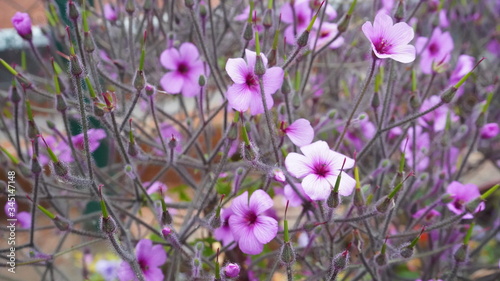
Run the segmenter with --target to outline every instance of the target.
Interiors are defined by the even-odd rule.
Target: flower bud
[[[125,6],[125,10],[129,15],[130,16],[134,13],[135,9],[135,5],[134,0],[127,0]],[[129,24],[131,24],[130,22]]]
[[[339,33],[343,33],[347,30],[350,23],[351,15],[350,15],[346,13],[341,19],[339,22],[338,27],[338,31]]]
[[[236,140],[238,136],[238,132],[236,123],[232,122],[230,126],[227,137],[228,137],[228,139],[232,141]]]
[[[163,225],[168,225],[172,224],[173,220],[169,212],[167,211],[169,210],[164,210],[166,211],[162,211],[161,217],[161,221]]]
[[[405,9],[404,4],[402,0],[400,0],[398,3],[398,4],[394,17],[396,20],[396,22],[400,22],[404,19],[405,15]]]
[[[185,0],[184,2],[186,7],[190,9],[192,9],[194,6],[194,0]]]
[[[71,74],[75,77],[80,77],[83,72],[82,66],[81,66],[79,58],[75,55],[71,55],[70,58],[70,70]]]
[[[131,165],[127,164],[128,165],[125,165],[124,171],[125,173],[130,179],[135,180],[136,176],[136,175]]]
[[[152,86],[154,85],[146,84],[145,89],[145,91],[146,95],[150,97],[155,95],[157,91],[156,87]]]
[[[69,174],[69,171],[67,167],[63,162],[59,161],[54,163],[53,164],[53,168],[56,175],[62,178],[66,178]]]
[[[289,80],[289,78],[288,80],[286,76],[285,79],[283,81],[281,88],[281,92],[285,95],[290,93],[291,91],[291,86]]]
[[[377,265],[380,266],[385,266],[387,263],[388,259],[386,254],[384,253],[380,253],[376,255],[374,259]]]
[[[68,107],[64,97],[64,96],[60,94],[56,96],[56,107],[57,111],[62,112],[66,111]]]
[[[203,252],[204,248],[205,247],[203,242],[197,242],[195,245],[195,249],[197,253],[199,253]]]
[[[301,108],[300,107],[302,103],[299,93],[295,93],[292,98],[292,104],[295,109]]]
[[[76,4],[71,0],[69,1],[68,2],[68,18],[69,18],[74,21],[75,21],[79,18],[80,14],[80,13]]]
[[[383,213],[387,212],[390,208],[392,208],[394,204],[394,200],[389,198],[388,196],[385,196],[379,200],[376,205],[376,209],[379,213]]]
[[[223,270],[225,277],[230,278],[235,278],[239,275],[240,271],[240,268],[238,264],[234,263],[228,263],[223,269]]]
[[[409,258],[413,256],[414,250],[413,246],[412,248],[410,244],[411,243],[406,243],[400,248],[399,252],[401,256],[401,257],[405,258]]]
[[[248,41],[252,40],[254,35],[253,36],[253,31],[252,24],[247,22],[244,29],[243,36],[243,40],[244,38],[247,42]]]
[[[12,18],[11,21],[18,34],[24,39],[30,41],[32,38],[32,25],[31,20],[29,14],[25,13],[17,12],[16,13]]]
[[[277,50],[275,49],[271,49],[268,56],[268,66],[269,68],[275,66],[277,62]]]
[[[377,108],[380,106],[380,100],[378,92],[375,92],[372,98],[371,103],[372,108],[376,109]]]
[[[456,91],[457,93],[457,88],[453,87],[448,88],[446,91],[441,94],[441,101],[445,103],[450,103],[455,95]]]
[[[263,22],[263,26],[267,29],[269,29],[273,24],[273,13],[272,9],[266,9],[265,14],[264,12]]]
[[[200,75],[198,80],[198,84],[200,87],[204,87],[206,84],[206,78],[203,74],[201,75]]]
[[[415,96],[417,95],[412,95],[410,98],[410,104],[411,108],[415,110],[419,109],[421,105],[421,101],[420,101],[419,97]]]
[[[139,91],[140,91],[145,88],[146,83],[146,79],[143,71],[141,70],[137,70],[135,75],[133,84],[135,89],[136,89]]]
[[[329,196],[327,199],[327,206],[332,209],[337,208],[340,203],[340,197],[338,192],[332,191],[331,191]]]
[[[209,222],[210,226],[212,229],[216,229],[220,227],[222,224],[220,216],[219,216],[216,214],[214,214],[210,220]]]
[[[295,253],[292,246],[290,242],[286,242],[282,245],[281,249],[280,260],[283,264],[287,265],[291,265],[295,260]]]
[[[365,205],[364,198],[362,193],[361,188],[355,188],[353,199],[353,204],[355,207],[360,208],[364,206]]]
[[[263,61],[262,56],[257,56],[256,59],[254,71],[255,75],[260,76],[264,75],[266,71],[266,68]]]
[[[298,44],[299,48],[303,48],[303,47],[307,46],[310,32],[306,30],[298,37],[297,42],[297,46]]]
[[[457,250],[454,254],[454,258],[457,263],[459,262],[463,262],[466,260],[468,253],[467,255],[468,249],[468,245],[466,244],[462,244]]]
[[[53,218],[53,222],[57,228],[61,231],[66,231],[70,230],[72,223],[68,220],[65,218],[60,217],[56,215],[54,219]]]
[[[255,161],[259,159],[259,154],[257,148],[252,144],[254,143],[250,143],[250,145],[243,145],[243,156],[246,160],[251,162]]]
[[[205,19],[206,18],[208,13],[206,5],[202,4],[200,4],[199,7],[199,14],[202,19]]]
[[[176,140],[175,136],[172,135],[172,136],[168,144],[170,149],[172,149],[172,150],[176,148],[177,146],[177,138]]]
[[[40,133],[39,134],[39,130],[36,124],[33,120],[28,120],[28,123],[27,134],[30,139],[36,139]]]
[[[347,265],[349,258],[349,252],[348,250],[344,250],[343,252],[336,255],[333,260],[333,266],[334,270],[339,271],[343,270]]]
[[[42,172],[42,168],[39,162],[37,157],[34,155],[31,162],[31,172],[35,175],[37,175],[41,173]]]
[[[14,85],[12,85],[10,89],[10,101],[11,99],[12,103],[17,104],[21,101],[21,96],[20,96],[16,86]]]
[[[111,234],[115,232],[117,227],[116,224],[116,223],[113,218],[109,216],[107,217],[105,217],[101,216],[101,229],[104,233],[109,234]]]
[[[162,235],[163,235],[165,239],[171,235],[172,233],[172,232],[171,228],[167,227],[166,227],[162,229]]]
[[[94,52],[96,47],[93,37],[90,32],[84,32],[83,44],[84,50],[88,53],[92,53]]]
[[[152,0],[145,0],[143,5],[143,9],[145,13],[146,13],[150,12],[153,8],[153,5]]]

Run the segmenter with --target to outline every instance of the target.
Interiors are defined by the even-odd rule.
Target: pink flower
[[[229,59],[226,65],[226,71],[235,84],[231,85],[228,89],[226,94],[230,106],[237,111],[245,111],[249,109],[252,115],[263,113],[264,109],[257,75],[254,74],[254,68],[256,60],[256,53],[246,49],[246,62],[241,58]],[[264,91],[268,110],[272,107],[274,102],[271,95],[275,93],[281,86],[283,81],[284,75],[283,69],[279,67],[273,67],[266,70],[262,78]],[[267,65],[267,59],[264,54],[261,54],[264,64]]]
[[[32,25],[31,20],[29,14],[25,13],[17,12],[16,13],[12,18],[11,21],[14,27],[18,33],[23,39],[27,40],[31,40],[32,38]]]
[[[421,126],[433,128],[436,133],[445,129],[447,116],[448,112],[450,113],[450,117],[452,122],[456,122],[459,118],[445,105],[443,105],[434,110],[419,118],[419,122]],[[434,95],[423,101],[419,112],[423,112],[431,108],[437,104],[442,100],[438,95]]]
[[[104,15],[107,20],[113,22],[117,20],[118,18],[117,13],[115,7],[111,4],[105,4],[104,7]]]
[[[488,139],[493,138],[499,134],[499,125],[496,123],[487,123],[489,124],[485,124],[481,129],[480,134],[481,138],[486,139]]]
[[[370,22],[363,23],[362,30],[365,35],[370,41],[374,52],[377,57],[382,59],[391,58],[399,62],[408,63],[415,61],[415,47],[407,44],[414,38],[414,30],[406,23],[402,22],[394,24],[391,17],[383,13],[379,12],[376,16],[373,24]]]
[[[263,249],[263,245],[268,243],[277,236],[278,227],[278,223],[275,219],[264,214],[264,212],[273,207],[273,202],[270,196],[262,190],[255,190],[249,200],[247,191],[234,199],[231,208],[233,214],[229,219],[229,224],[234,238],[238,243],[240,248],[243,253],[255,255],[261,253]]]
[[[203,63],[199,58],[199,54],[196,46],[191,43],[187,42],[181,45],[179,49],[171,48],[163,51],[160,57],[160,62],[166,69],[171,70],[161,78],[160,83],[163,89],[168,92],[173,94],[182,93],[183,96],[188,97],[194,97],[200,93],[200,87],[198,83],[200,75],[204,74],[204,68]]]
[[[301,198],[290,185],[287,184],[284,188],[284,194],[285,198],[289,201],[289,205],[292,207],[297,207],[302,205],[303,201]],[[310,201],[312,201],[310,197],[306,194],[305,193],[303,188],[301,184],[299,183],[295,183],[295,185],[301,195],[306,199]]]
[[[160,281],[164,280],[164,276],[160,267],[162,265],[166,262],[167,256],[161,244],[153,246],[152,241],[148,239],[141,239],[137,244],[135,249],[136,251],[136,257],[142,272],[144,274],[145,280],[150,281]],[[128,262],[123,261],[119,269],[118,274],[120,281],[138,280]]]
[[[232,263],[230,263],[226,265],[223,270],[224,270],[224,275],[229,278],[234,278],[238,276],[240,272],[240,268],[238,264]]]
[[[458,59],[457,64],[451,75],[450,80],[450,85],[454,85],[455,84],[469,72],[474,68],[475,58],[471,56],[467,55],[460,55]]]
[[[351,169],[354,165],[354,160],[337,152],[330,150],[327,143],[323,141],[318,141],[300,148],[304,155],[292,152],[285,158],[285,165],[290,174],[298,178],[303,178],[302,185],[306,194],[313,200],[323,200],[327,198],[336,182],[338,176],[339,176],[342,165],[345,159],[345,164],[344,169]],[[355,180],[344,172],[342,173],[339,189],[339,195],[347,196],[351,194],[355,185]]]
[[[229,225],[229,218],[233,215],[233,211],[229,208],[227,209],[223,209],[221,212],[221,226],[214,231],[214,237],[218,240],[222,241],[222,245],[225,246],[229,245],[230,243],[234,241],[234,238]],[[235,244],[230,248],[230,249],[234,248]]]
[[[314,137],[314,130],[308,120],[302,118],[298,119],[286,128],[282,130],[290,139],[294,144],[300,147],[307,145],[311,143]]]
[[[284,4],[281,9],[281,18],[283,22],[289,24],[289,25],[285,30],[284,34],[286,38],[286,42],[290,44],[295,44],[295,38],[298,36],[306,29],[309,22],[313,15],[313,12],[309,5],[309,0],[296,0],[292,10],[291,4],[287,3]],[[296,33],[294,33],[294,21],[296,28]],[[293,16],[295,11],[295,17]]]
[[[16,224],[16,225],[20,225],[23,228],[31,228],[31,214],[27,212],[18,212],[18,209],[17,202],[13,201],[7,201],[5,205],[4,209],[7,219],[17,219]]]
[[[456,181],[454,181],[446,188],[446,192],[454,199],[446,205],[450,210],[456,214],[461,214],[465,209],[466,204],[471,201],[477,198],[481,195],[477,186],[473,184],[462,184]],[[485,203],[481,202],[474,212],[474,213],[482,211],[485,207]],[[473,214],[468,213],[462,218],[467,219],[473,218]]]
[[[333,23],[323,22],[321,29],[317,31],[311,32],[312,37],[309,41],[310,48],[312,49],[316,40],[315,38],[318,34],[318,39],[316,45],[316,50],[318,50],[335,37],[338,33],[338,29],[337,24]],[[339,48],[344,42],[344,37],[340,37],[337,39],[328,46],[329,48],[334,49]],[[319,27],[319,24],[315,24],[316,31]]]
[[[93,129],[88,129],[89,144],[89,148],[92,153],[99,148],[101,140],[106,138],[106,133],[104,129]],[[72,141],[74,145],[76,150],[84,150],[84,137],[83,132],[79,134],[71,137]],[[69,162],[75,161],[72,156],[71,151],[67,151],[65,154],[61,154],[61,160]]]
[[[441,32],[440,28],[435,28],[433,32],[429,42],[427,42],[430,38],[423,37],[419,37],[416,41],[415,45],[417,50],[421,55],[420,67],[422,72],[426,74],[431,74],[433,70],[433,64],[442,64],[447,63],[450,59],[452,51],[454,47],[453,40],[449,32]]]
[[[426,211],[427,213],[423,219],[423,221],[427,223],[430,222],[436,218],[436,217],[441,216],[441,213],[433,209],[428,212],[427,212],[427,210],[429,208],[424,208],[419,210],[412,215],[413,218],[418,219],[419,219]]]

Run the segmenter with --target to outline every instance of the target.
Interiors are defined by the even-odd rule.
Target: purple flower
[[[344,169],[351,169],[354,165],[354,160],[337,152],[330,150],[328,144],[324,141],[317,141],[313,143],[302,147],[300,149],[304,155],[292,152],[285,158],[285,165],[290,174],[298,178],[303,178],[302,185],[306,194],[313,200],[324,200],[328,197],[332,188],[335,184],[345,159],[345,164]],[[355,185],[355,180],[344,172],[342,173],[339,189],[339,195],[347,196],[351,194]]]
[[[461,214],[465,209],[467,203],[477,198],[481,195],[477,186],[473,184],[462,184],[456,181],[451,182],[446,189],[446,192],[454,199],[446,205],[450,210],[456,214]],[[474,212],[474,213],[482,211],[485,207],[485,203],[481,202]],[[473,218],[473,214],[468,213],[462,218],[467,219]]]
[[[226,94],[230,106],[237,111],[245,111],[249,109],[252,115],[263,113],[264,110],[258,78],[254,73],[254,68],[256,60],[256,53],[246,49],[246,62],[242,58],[230,59],[227,61],[226,68],[227,73],[235,84],[231,85],[228,89]],[[283,81],[284,75],[283,69],[279,67],[273,67],[266,70],[262,78],[264,91],[268,110],[272,107],[274,102],[272,96],[281,86]],[[267,59],[264,54],[261,54],[264,65],[267,65]]]
[[[480,134],[481,138],[486,139],[488,139],[493,138],[499,134],[499,125],[496,123],[487,123],[489,124],[485,124],[481,129]]]
[[[87,133],[88,133],[89,141],[89,148],[91,152],[93,152],[99,148],[101,140],[106,138],[106,133],[104,129],[89,129]],[[71,138],[76,150],[84,150],[84,135],[85,134],[81,133],[77,135],[76,135]],[[75,161],[74,160],[72,156],[71,151],[68,151],[69,155],[65,154],[61,154],[61,160],[69,162]]]
[[[101,259],[103,260],[100,260],[95,264],[95,268],[98,273],[107,281],[111,281],[115,280],[118,276],[118,270],[120,266],[120,261],[118,260],[107,260]]]
[[[113,22],[117,20],[118,18],[118,16],[115,7],[111,4],[105,4],[104,7],[104,15],[107,20]]]
[[[286,184],[284,188],[284,194],[285,198],[289,201],[289,205],[292,207],[297,207],[302,205],[303,201],[301,198],[289,184]],[[312,201],[310,197],[305,193],[303,188],[301,184],[299,183],[295,183],[295,185],[298,190],[302,196],[306,199],[310,201]]]
[[[14,27],[18,33],[23,39],[27,40],[31,40],[32,38],[32,25],[31,20],[29,14],[25,13],[17,12],[16,13],[12,18],[11,21]]]
[[[153,246],[152,241],[148,239],[141,239],[137,244],[135,249],[136,253],[137,260],[144,276],[146,281],[160,281],[164,280],[164,276],[161,269],[159,267],[166,262],[167,256],[161,244]],[[124,281],[137,280],[134,272],[130,266],[128,262],[123,261],[118,272],[118,276],[120,281]]]
[[[449,32],[442,32],[440,28],[435,28],[432,34],[429,42],[427,42],[430,38],[422,37],[417,38],[415,46],[417,50],[421,55],[420,67],[422,72],[426,74],[431,74],[433,70],[433,64],[441,64],[446,63],[450,60],[451,52],[454,47],[453,40]]]
[[[228,278],[234,278],[238,276],[240,272],[240,268],[238,264],[232,263],[230,263],[226,265],[223,270],[224,270],[224,275]]]
[[[285,29],[284,35],[286,38],[286,42],[290,44],[295,44],[295,38],[299,35],[306,29],[308,24],[310,20],[313,15],[313,12],[310,7],[308,0],[296,0],[292,10],[291,4],[287,3],[282,6],[281,11],[281,18],[283,22],[290,25]],[[295,22],[296,29],[294,34],[294,21]],[[293,16],[295,11],[295,17]]]
[[[191,43],[187,42],[182,44],[178,50],[174,48],[170,48],[162,52],[160,59],[161,64],[170,71],[161,78],[160,83],[164,90],[172,94],[182,93],[183,96],[188,97],[194,97],[200,93],[200,87],[198,83],[199,77],[204,74],[204,67],[203,63],[199,58],[199,54],[196,46]]]
[[[338,28],[337,24],[333,23],[323,22],[321,29],[310,33],[312,38],[308,40],[311,50],[314,46],[316,40],[315,38],[318,34],[318,39],[316,45],[316,50],[318,50],[335,37],[338,33]],[[339,47],[344,43],[344,37],[340,37],[327,46],[331,49],[335,49]],[[317,30],[319,27],[319,23],[318,25],[316,21],[315,26]]]
[[[295,121],[286,128],[282,130],[290,139],[294,144],[300,147],[311,143],[314,137],[314,130],[308,120],[301,118]]]
[[[370,40],[373,51],[377,57],[381,59],[390,58],[403,63],[409,63],[415,61],[415,47],[407,44],[414,38],[414,31],[407,23],[401,22],[394,24],[391,17],[383,13],[378,13],[375,18],[373,26],[371,22],[363,23],[362,30],[366,37]]]
[[[248,200],[248,190],[234,199],[231,206],[233,213],[229,219],[229,225],[235,240],[238,242],[240,248],[243,253],[255,255],[261,253],[263,249],[263,245],[269,243],[277,235],[278,227],[278,223],[275,219],[264,214],[264,212],[273,207],[273,202],[270,196],[262,190],[256,190]]]
[[[214,237],[218,240],[222,241],[222,245],[225,246],[229,245],[230,243],[234,241],[234,238],[229,225],[229,219],[233,214],[232,210],[230,208],[226,209],[222,209],[221,216],[221,226],[214,231]],[[230,249],[234,248],[235,244],[234,244]]]
[[[419,118],[419,124],[425,127],[430,127],[436,132],[444,130],[446,125],[447,114],[450,113],[450,118],[453,123],[459,120],[458,116],[457,116],[445,105],[443,105]],[[438,95],[434,95],[423,101],[419,112],[423,112],[427,110],[440,103],[441,99]]]
[[[416,219],[417,219],[421,217],[426,211],[427,213],[423,219],[423,221],[427,223],[433,221],[436,217],[441,216],[441,213],[433,209],[427,212],[428,208],[427,207],[422,209],[421,209],[416,212],[411,216]]]
[[[13,201],[7,201],[4,207],[4,210],[6,215],[8,219],[17,219],[17,220],[16,224],[19,225],[23,228],[31,228],[31,214],[27,212],[19,212],[18,214],[18,209],[17,202]]]

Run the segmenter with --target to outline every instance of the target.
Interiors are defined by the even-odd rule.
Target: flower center
[[[256,86],[258,85],[258,81],[256,76],[254,74],[250,73],[248,73],[246,77],[246,81],[245,82],[247,86],[251,87]]]
[[[178,66],[178,72],[182,73],[180,74],[185,74],[189,72],[189,70],[190,70],[188,65],[184,63],[180,63]]]
[[[439,51],[439,47],[437,46],[438,45],[433,43],[429,45],[429,51],[431,55],[436,55]]]
[[[389,50],[392,46],[386,39],[382,38],[380,38],[378,44],[376,44],[376,49],[378,53],[383,54],[387,54]]]
[[[454,203],[454,207],[459,210],[462,210],[465,202],[462,200],[455,200]]]
[[[251,211],[247,213],[244,218],[245,220],[248,224],[249,225],[251,225],[255,223],[257,219],[257,215],[253,212]]]
[[[321,177],[324,177],[330,173],[330,167],[325,163],[321,163],[314,166],[314,174],[315,174]]]
[[[329,31],[321,31],[320,34],[320,38],[324,38],[328,36],[330,33]]]
[[[140,267],[142,272],[146,272],[149,268],[149,266],[148,266],[146,261],[141,259],[137,261],[139,262],[138,263]]]

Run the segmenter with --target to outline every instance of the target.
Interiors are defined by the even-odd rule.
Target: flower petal
[[[175,94],[180,93],[182,88],[184,84],[184,78],[175,71],[173,71],[166,74],[161,78],[160,83],[160,84],[165,91],[170,94]]]
[[[330,193],[331,189],[331,185],[324,177],[320,177],[314,174],[310,174],[303,179],[302,184],[305,193],[313,200],[322,200],[327,199]]]
[[[405,45],[409,43],[414,37],[414,32],[413,28],[408,25],[408,24],[404,22],[401,22],[397,23],[388,30],[387,36],[389,37],[386,39],[394,45]]]
[[[390,57],[393,59],[402,63],[409,63],[414,61],[416,56],[416,54],[415,47],[411,45],[397,45],[399,46],[395,46],[391,49],[391,53]]]
[[[356,181],[350,176],[344,172],[341,173],[341,178],[339,186],[339,194],[343,196],[347,196],[351,195],[355,187]],[[335,186],[338,176],[329,176],[327,179],[332,186],[335,187]]]
[[[240,239],[238,241],[239,246],[242,252],[246,254],[250,254],[253,255],[261,253],[263,249],[263,244],[260,243],[257,239],[253,233],[253,231],[248,231],[241,233]]]
[[[252,92],[252,100],[250,104],[250,111],[251,115],[255,115],[260,114],[265,112],[264,110],[264,106],[262,101],[262,97],[260,95],[260,91],[258,92]],[[265,95],[266,101],[267,109],[271,109],[274,103],[274,101],[271,95],[266,93]]]
[[[179,47],[180,56],[184,62],[195,62],[199,57],[199,53],[197,47],[193,44],[189,42],[185,42]]]
[[[249,209],[253,211],[258,215],[269,209],[273,206],[273,201],[269,195],[264,191],[259,189],[253,192],[250,198],[247,209]]]
[[[273,218],[266,216],[258,216],[253,228],[253,233],[255,237],[260,243],[264,244],[268,243],[273,239],[276,237],[278,230],[278,222]]]
[[[247,64],[244,59],[240,58],[231,59],[233,58],[229,59],[228,60],[225,68],[227,73],[234,83],[240,84],[244,84],[246,81],[246,77],[250,70]]]
[[[176,70],[177,68],[177,64],[181,61],[181,57],[179,52],[177,49],[173,48],[169,48],[162,52],[160,56],[160,63],[167,69],[172,70]]]
[[[285,165],[287,169],[288,172],[292,175],[298,178],[302,178],[309,174],[313,172],[313,171],[309,163],[310,163],[309,159],[306,157],[300,154],[292,152],[288,154],[285,160]]]
[[[240,195],[233,200],[232,202],[231,209],[233,213],[237,216],[241,217],[245,216],[246,213],[249,208],[248,205],[248,191],[246,191]],[[231,215],[230,219],[233,217]]]
[[[148,239],[141,239],[137,244],[135,248],[136,252],[136,256],[138,260],[149,260],[149,256],[151,251],[152,245],[152,241]]]
[[[162,245],[154,245],[150,250],[148,254],[149,254],[148,263],[150,267],[155,267],[163,265],[166,261],[167,257],[165,250],[164,250]]]
[[[228,89],[226,94],[228,101],[229,105],[234,109],[238,111],[246,111],[250,107],[250,103],[253,99],[253,95],[252,93],[246,84],[232,84]]]
[[[314,137],[314,130],[308,120],[302,118],[298,119],[286,128],[285,131],[287,135],[294,144],[300,147],[307,145],[311,143]]]
[[[273,67],[268,69],[267,69],[265,74],[263,76],[264,91],[266,95],[271,95],[275,93],[282,85],[284,77],[284,72],[282,68],[278,67]]]

